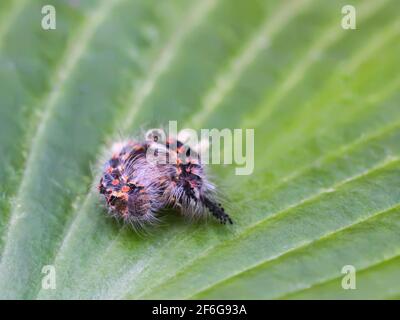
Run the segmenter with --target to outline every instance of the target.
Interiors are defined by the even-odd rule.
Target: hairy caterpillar
[[[234,223],[222,206],[217,200],[215,187],[208,179],[201,161],[200,156],[177,139],[168,139],[164,145],[158,141],[158,137],[153,137],[144,141],[129,140],[114,145],[112,157],[108,160],[104,166],[98,187],[100,194],[104,196],[108,208],[111,215],[135,226],[143,226],[157,221],[157,213],[164,208],[174,208],[180,211],[184,216],[201,217],[210,213],[223,224]],[[163,155],[166,162],[162,163],[155,161],[150,161],[149,154],[155,156]]]

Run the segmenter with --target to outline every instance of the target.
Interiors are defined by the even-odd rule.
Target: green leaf
[[[258,298],[400,298],[399,270],[400,264],[400,41],[400,3],[396,0],[362,0],[352,2],[357,14],[357,30],[346,30],[341,27],[341,9],[348,1],[288,0],[284,1],[178,0],[173,1],[139,0],[42,1],[8,0],[0,3],[0,297],[24,299],[117,298]],[[93,185],[96,181],[96,167],[103,151],[119,136],[139,134],[140,129],[167,125],[169,120],[177,120],[180,128],[255,128],[255,171],[249,176],[235,176],[235,165],[211,167],[216,182],[228,196],[229,212],[236,224],[223,227],[213,221],[189,223],[177,214],[165,215],[163,224],[146,235],[141,235],[107,217]],[[48,4],[56,6],[57,30],[43,30],[41,8]],[[356,267],[356,290],[344,290],[341,286],[345,264]],[[42,288],[44,265],[55,265],[56,290]]]

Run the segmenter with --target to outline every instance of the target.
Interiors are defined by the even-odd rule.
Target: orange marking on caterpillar
[[[139,145],[135,145],[133,148],[134,151],[140,151],[144,150],[143,146]]]
[[[125,185],[125,187],[124,185],[121,189],[122,192],[126,192],[125,193],[130,191],[130,187]]]

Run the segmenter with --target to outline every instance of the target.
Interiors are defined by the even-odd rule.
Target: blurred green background
[[[301,298],[400,298],[400,78],[400,2],[396,0],[325,1],[321,0],[261,1],[195,0],[1,0],[0,8],[0,297],[24,299],[73,298],[107,299],[190,298],[280,299]],[[177,120],[181,128],[255,128],[255,172],[248,176],[235,176],[233,166],[213,166],[212,173],[229,198],[229,212],[235,221],[233,226],[225,227],[211,221],[190,224],[178,215],[166,215],[163,224],[146,235],[140,235],[106,217],[95,191],[91,189],[99,155],[114,138],[138,133],[141,129],[167,124],[169,120]],[[43,30],[41,8],[49,3],[56,8],[56,30]],[[356,30],[342,29],[342,7],[349,4],[356,8]],[[342,269],[346,264],[356,267],[356,290],[342,289]],[[56,290],[47,290],[42,287],[43,265],[55,265]]]

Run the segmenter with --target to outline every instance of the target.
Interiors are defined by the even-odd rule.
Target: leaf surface
[[[354,1],[357,15],[357,30],[344,30],[341,26],[341,8],[347,2],[339,0],[325,2],[313,0],[261,1],[197,0],[157,1],[139,0],[43,1],[7,0],[0,4],[0,208],[0,297],[34,299],[113,298],[219,298],[291,299],[302,298],[395,298],[400,296],[399,271],[400,235],[400,76],[400,6],[397,0],[377,0]],[[224,227],[213,221],[190,223],[175,213],[163,217],[163,224],[146,235],[140,235],[108,218],[92,185],[96,183],[96,168],[104,150],[119,137],[139,134],[142,128],[167,126],[169,120],[177,120],[180,128],[255,129],[254,173],[248,176],[235,175],[235,165],[211,167],[216,182],[228,196],[227,207],[236,224]],[[55,5],[57,15],[57,30],[44,31],[41,27],[41,7],[47,4]],[[357,290],[342,290],[342,269],[344,265],[353,265],[357,271]],[[42,267],[54,264],[56,272],[56,290],[42,289]]]

